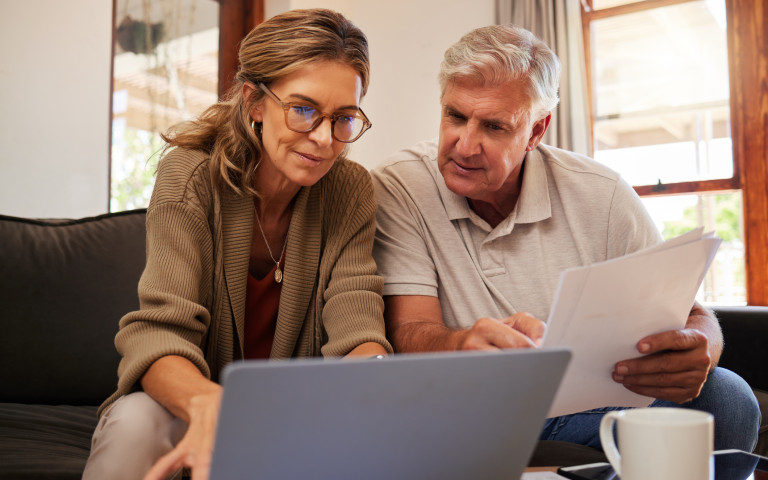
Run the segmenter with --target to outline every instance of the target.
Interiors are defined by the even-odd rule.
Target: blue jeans
[[[751,452],[755,447],[761,418],[759,406],[748,384],[736,374],[728,370],[718,367],[711,372],[698,398],[684,404],[678,404],[670,401],[656,400],[649,406],[654,407],[669,407],[688,408],[710,412],[714,417],[714,450],[737,449]],[[611,410],[622,410],[626,407],[607,407],[579,413],[547,419],[539,440],[555,440],[581,444],[602,450],[599,435],[599,425],[604,413]]]

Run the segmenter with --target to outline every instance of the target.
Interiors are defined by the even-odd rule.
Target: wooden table
[[[529,467],[524,470],[524,472],[547,472],[545,471],[552,472],[556,472],[558,468],[559,467]]]

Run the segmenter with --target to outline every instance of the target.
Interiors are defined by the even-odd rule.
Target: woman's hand
[[[367,342],[362,344],[361,344],[347,354],[344,358],[359,357],[374,357],[378,355],[382,355],[387,356],[388,354],[387,350],[380,344],[375,342]]]
[[[190,419],[187,431],[183,438],[173,450],[159,459],[146,475],[143,480],[163,480],[173,473],[184,467],[190,467],[192,475],[192,480],[207,480],[212,456],[217,421],[221,398],[221,390],[219,387],[218,391],[193,397],[189,403],[189,413]]]
[[[216,428],[222,393],[221,386],[205,378],[195,365],[185,358],[176,356],[167,356],[159,359],[151,366],[142,379],[142,385],[146,393],[164,406],[173,414],[188,424],[187,431],[175,448],[158,460],[145,476],[143,480],[163,480],[183,467],[191,468],[192,480],[207,480],[214,446]]]

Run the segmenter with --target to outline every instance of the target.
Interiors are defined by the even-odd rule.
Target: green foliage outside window
[[[111,211],[120,211],[147,207],[152,191],[157,165],[163,144],[159,136],[148,132],[129,128],[125,128],[121,139],[117,139],[113,142],[112,153],[113,160],[111,190]]]
[[[684,210],[683,217],[676,221],[665,221],[662,233],[665,240],[678,236],[700,225],[706,225],[710,229],[714,229],[715,232],[725,243],[741,239],[740,230],[741,200],[740,196],[731,194],[720,195],[713,195],[706,199],[701,197],[696,205],[689,206]],[[707,212],[707,204],[714,206],[714,212],[711,212],[714,225],[708,225],[704,218]]]
[[[735,193],[708,195],[698,195],[696,203],[685,208],[681,217],[673,221],[664,221],[662,235],[665,240],[678,236],[703,224],[705,231],[714,231],[716,235],[722,239],[722,243],[706,277],[697,298],[704,303],[737,304],[746,303],[744,248],[741,225],[741,194]]]

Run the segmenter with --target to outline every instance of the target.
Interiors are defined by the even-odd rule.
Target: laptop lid
[[[396,355],[383,360],[360,359],[330,360],[243,361],[227,366],[223,376],[224,388],[210,475],[214,480],[243,479],[284,480],[288,479],[451,480],[520,478],[538,438],[547,413],[570,358],[570,351],[563,349]]]

